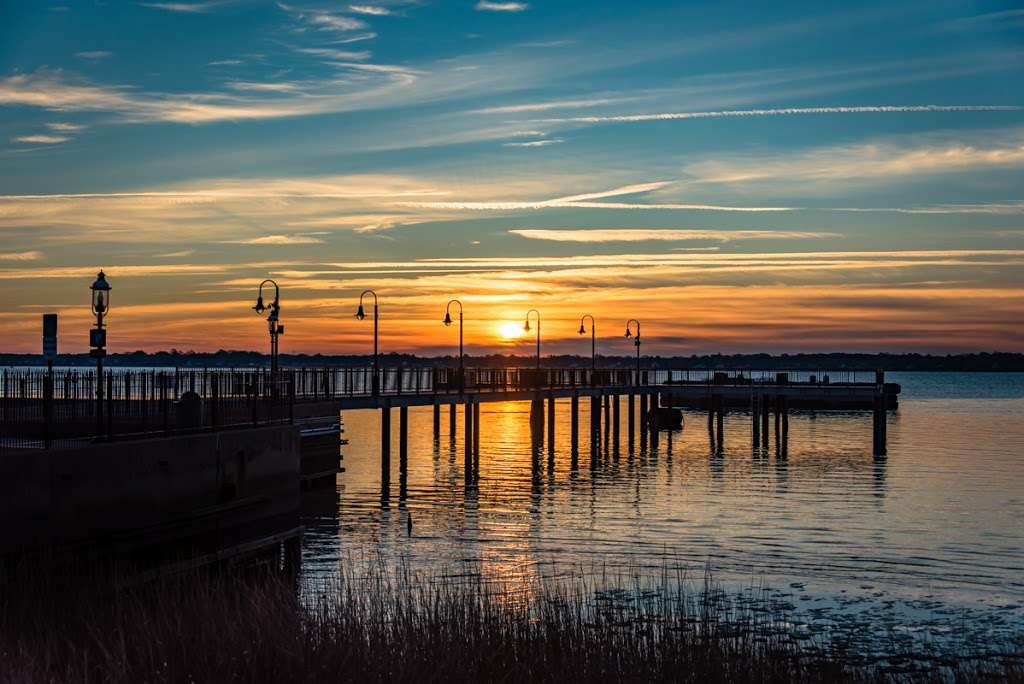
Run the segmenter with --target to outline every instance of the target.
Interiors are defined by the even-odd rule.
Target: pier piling
[[[390,481],[391,424],[391,410],[390,401],[386,400],[381,410],[381,478],[383,484]]]
[[[760,444],[760,430],[759,401],[760,397],[756,394],[751,394],[751,409],[752,431],[752,445],[754,449],[758,448]]]
[[[555,447],[555,398],[553,393],[549,393],[547,404],[547,438],[548,454],[550,459],[554,459]]]
[[[579,399],[578,392],[573,392],[571,399],[571,451],[574,456],[578,454],[579,438]]]
[[[873,419],[873,451],[875,456],[883,456],[887,454],[887,419],[884,396],[877,394],[874,400]]]
[[[403,474],[407,472],[408,460],[408,407],[404,405],[399,408],[399,445],[400,467],[400,473]]]
[[[440,432],[440,405],[436,397],[433,404],[433,436],[435,441],[439,440]]]
[[[472,453],[473,439],[473,406],[472,399],[467,398],[464,404],[464,449],[465,469],[467,476],[471,474],[472,470],[472,461],[473,457]]]

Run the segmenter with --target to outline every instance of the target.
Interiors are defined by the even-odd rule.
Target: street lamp
[[[278,284],[273,280],[267,279],[259,284],[257,301],[253,309],[257,314],[261,314],[269,308],[270,312],[267,317],[268,329],[270,340],[271,374],[272,381],[278,374],[278,336],[284,333],[284,327],[279,321],[280,308],[279,299],[280,290]],[[275,287],[275,296],[269,307],[265,306],[262,293],[264,285],[269,283]]]
[[[640,347],[641,343],[640,328],[640,322],[635,319],[629,319],[626,324],[625,338],[634,337],[634,343],[636,347],[637,358],[636,363],[636,372],[637,370],[636,382],[639,386],[640,382]],[[636,327],[635,337],[630,330],[630,325],[634,323],[635,323]]]
[[[583,336],[586,332],[586,329],[584,325],[584,320],[589,318],[591,322],[592,361],[592,371],[596,371],[596,322],[593,316],[589,314],[584,314],[580,320],[579,334]]]
[[[442,322],[447,327],[451,326],[453,322],[450,313],[450,308],[453,303],[458,304],[459,310],[459,383],[460,391],[464,390],[464,364],[463,341],[463,307],[462,302],[456,299],[452,299],[447,304],[444,318]]]
[[[540,336],[540,313],[535,309],[531,309],[527,312],[524,327],[524,331],[529,332],[531,330],[529,321],[531,312],[536,315],[536,365],[538,370],[541,368],[541,360],[540,351],[541,347]]]
[[[377,294],[372,290],[365,290],[360,296],[358,308],[355,317],[359,320],[364,320],[366,316],[363,304],[363,298],[368,294],[372,295],[374,300],[373,319],[373,369],[372,392],[375,397],[379,395],[379,380],[378,376],[379,368],[378,337],[378,323],[379,319],[378,300]]]
[[[90,331],[90,353],[96,360],[97,369],[96,376],[96,398],[97,402],[96,413],[96,436],[99,437],[103,432],[103,400],[104,396],[103,383],[103,359],[106,354],[106,332],[103,321],[110,308],[110,294],[111,288],[102,269],[98,274],[96,279],[90,287],[92,294],[92,311],[96,318],[96,327]]]

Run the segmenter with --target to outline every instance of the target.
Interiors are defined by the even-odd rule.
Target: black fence
[[[93,441],[291,422],[296,402],[379,396],[517,392],[547,389],[657,387],[712,385],[877,385],[885,379],[881,373],[854,371],[703,370],[548,368],[379,368],[307,368],[283,369],[273,376],[268,369],[109,369],[99,377],[95,371],[79,369],[5,369],[0,376],[0,448],[57,448]]]
[[[243,371],[199,370],[109,370],[98,376],[96,372],[76,369],[6,369],[0,376],[0,449],[23,448],[59,448],[97,441],[290,422],[294,400],[293,378],[288,374],[272,378],[268,371],[259,369]]]

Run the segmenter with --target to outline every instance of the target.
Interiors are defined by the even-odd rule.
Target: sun
[[[501,322],[498,327],[498,333],[501,338],[508,340],[519,338],[523,333],[523,326],[513,322]]]

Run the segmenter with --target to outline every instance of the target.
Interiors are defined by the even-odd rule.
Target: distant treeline
[[[837,370],[944,371],[1024,371],[1024,354],[994,352],[944,355],[880,353],[876,354],[850,353],[800,354],[748,354],[689,356],[646,356],[641,360],[644,368],[681,369]],[[141,351],[112,354],[106,358],[106,365],[122,367],[259,367],[269,365],[267,354],[251,351],[186,352],[173,350],[163,352],[149,353]],[[282,354],[280,360],[282,367],[364,367],[372,364],[372,357],[361,355]],[[381,355],[381,364],[387,367],[427,365],[452,366],[457,365],[457,356],[421,356],[394,353]],[[466,358],[466,365],[478,367],[530,366],[535,363],[533,356],[487,355]],[[0,366],[45,366],[45,357],[37,354],[0,354]],[[576,355],[542,357],[544,367],[584,367],[590,365],[590,358]],[[60,366],[92,366],[96,362],[87,354],[66,354],[55,357],[54,364]],[[606,368],[630,368],[636,364],[635,356],[598,356],[599,365]]]

